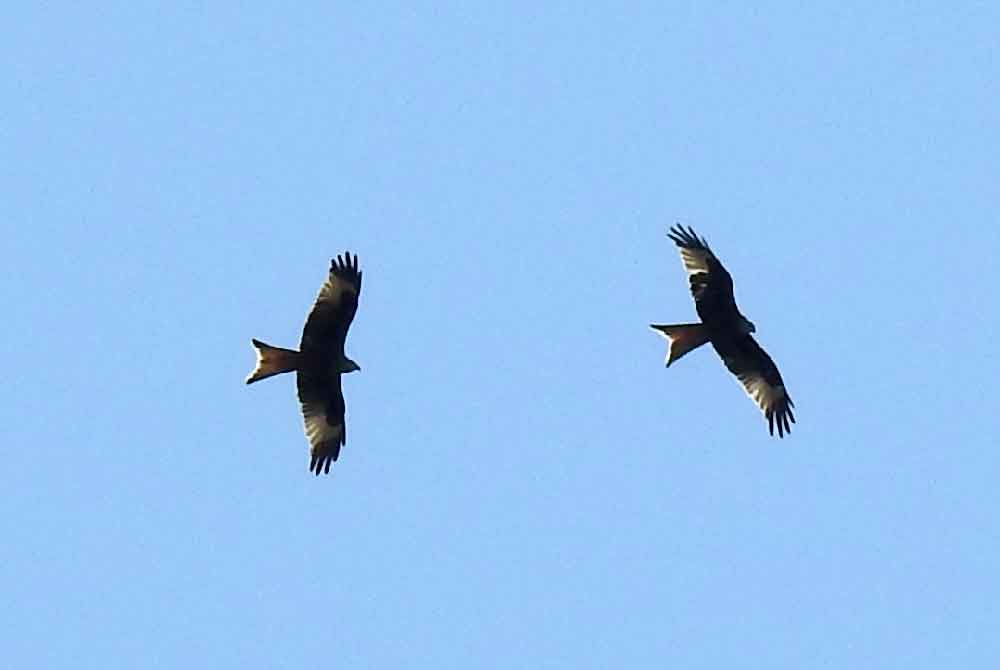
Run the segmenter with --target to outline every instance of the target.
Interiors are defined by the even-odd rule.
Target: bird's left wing
[[[328,473],[332,462],[337,460],[342,445],[346,444],[345,406],[340,381],[341,374],[327,374],[300,369],[297,375],[297,389],[304,421],[304,430],[310,445],[310,470],[319,475],[321,471]]]
[[[776,425],[780,438],[791,431],[789,422],[796,423],[792,410],[794,405],[785,387],[779,371],[771,358],[750,335],[743,337],[731,350],[720,353],[727,369],[735,375],[749,396],[761,410],[768,422],[769,431],[772,436]]]

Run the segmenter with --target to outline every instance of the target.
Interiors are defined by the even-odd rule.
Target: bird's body
[[[252,340],[258,358],[256,367],[246,379],[247,384],[284,372],[296,371],[296,384],[304,420],[304,427],[311,451],[310,471],[328,473],[332,461],[336,461],[346,440],[345,406],[340,375],[361,369],[358,365],[345,354],[346,335],[355,314],[360,293],[362,273],[358,269],[358,257],[345,253],[344,258],[333,259],[328,277],[322,286],[306,321],[298,351],[273,347],[258,340]]]
[[[776,423],[780,438],[790,431],[789,421],[795,423],[792,411],[793,403],[785,388],[781,376],[772,360],[751,335],[756,330],[754,324],[741,314],[736,305],[732,279],[703,238],[699,238],[691,228],[685,230],[679,226],[671,229],[669,236],[679,249],[684,266],[689,278],[690,288],[701,323],[650,326],[669,340],[667,366],[695,348],[710,342],[728,370],[735,375],[746,391],[765,415],[772,435]]]

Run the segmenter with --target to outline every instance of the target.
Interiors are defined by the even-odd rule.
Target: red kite
[[[772,436],[776,424],[780,438],[790,431],[789,421],[796,423],[791,409],[794,405],[785,387],[779,371],[772,360],[751,336],[756,330],[754,324],[740,313],[735,302],[732,278],[711,250],[704,238],[699,238],[690,226],[686,231],[679,225],[671,228],[668,236],[679,248],[682,261],[689,278],[690,288],[701,324],[650,325],[668,340],[667,366],[697,347],[710,342],[729,371],[734,374],[752,400],[758,405],[768,422],[769,431]]]
[[[299,351],[270,346],[256,339],[251,340],[257,355],[256,367],[245,380],[248,384],[285,372],[296,371],[297,388],[304,421],[305,433],[311,448],[310,472],[329,473],[331,462],[337,460],[342,445],[346,444],[345,407],[340,375],[361,369],[356,363],[345,355],[345,339],[358,305],[362,274],[358,269],[358,258],[345,251],[344,257],[332,260],[328,278],[322,286],[304,325]]]

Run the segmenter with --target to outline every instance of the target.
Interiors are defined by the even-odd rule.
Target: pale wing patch
[[[762,377],[746,375],[738,378],[749,397],[753,400],[764,413],[767,409],[772,408],[785,397],[784,387],[780,385],[773,387],[766,382]]]
[[[303,330],[302,348],[335,345],[341,346],[354,315],[360,290],[360,272],[350,278],[337,273],[346,272],[348,267],[338,257],[339,267],[334,261],[334,266],[321,286],[312,308],[307,316]]]
[[[327,423],[325,410],[322,405],[312,403],[308,404],[303,403],[302,408],[304,419],[304,430],[310,445],[310,470],[319,475],[321,471],[329,474],[330,464],[338,458],[341,446],[344,440],[344,424],[331,425]]]
[[[689,276],[701,273],[709,274],[710,270],[708,260],[711,255],[710,251],[703,249],[696,249],[680,247],[679,251],[685,270]]]
[[[774,426],[778,427],[779,438],[790,432],[789,420],[795,424],[795,419],[791,409],[794,405],[788,396],[783,385],[777,385],[773,386],[767,383],[763,377],[755,375],[741,375],[737,377],[748,395],[760,409],[768,422],[769,432],[773,435]]]
[[[321,411],[317,414],[304,416],[304,427],[306,436],[310,443],[314,448],[319,444],[332,441],[339,444],[343,429],[343,425],[332,426],[327,423],[325,412]]]
[[[329,302],[336,303],[341,299],[341,295],[345,292],[357,296],[357,288],[355,284],[337,276],[331,273],[322,286],[317,297],[317,302]]]

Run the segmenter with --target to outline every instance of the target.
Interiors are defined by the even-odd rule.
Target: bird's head
[[[743,329],[746,334],[756,333],[755,325],[749,320],[745,317],[741,317],[743,322]]]
[[[347,373],[361,370],[360,366],[353,360],[345,356],[341,363],[340,370],[341,373]]]

